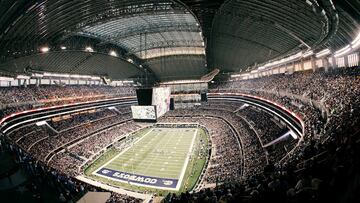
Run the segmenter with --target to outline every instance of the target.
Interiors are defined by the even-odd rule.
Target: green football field
[[[166,186],[168,180],[171,180],[175,183],[172,185],[178,189],[185,174],[186,168],[189,161],[197,133],[198,129],[194,128],[153,128],[149,131],[127,149],[123,151],[93,172],[94,175],[100,176],[111,179],[124,182],[124,180],[129,179],[134,180],[133,184],[143,184],[143,186],[156,187],[160,188]],[[158,183],[152,184],[151,180]],[[149,178],[148,184],[145,178]],[[164,181],[165,185],[159,182]],[[172,187],[167,189],[176,189]]]

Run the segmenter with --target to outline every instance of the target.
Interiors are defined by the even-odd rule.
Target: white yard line
[[[178,181],[176,188],[176,190],[179,190],[181,186],[183,178],[184,178],[188,163],[189,163],[189,159],[192,152],[193,144],[194,146],[195,139],[197,135],[198,129],[196,129],[192,140],[191,145],[189,149],[187,157],[186,157],[184,165],[182,169],[181,174]]]
[[[146,136],[152,132],[153,131],[153,127],[151,130],[141,137],[141,138],[134,142],[134,144],[130,146],[121,152],[113,158],[107,162],[103,165],[101,166],[91,174],[96,175],[98,175],[97,172],[110,163],[116,159],[127,151],[132,147]]]
[[[132,182],[130,185],[134,185],[144,187],[154,188],[158,189],[171,190],[178,191],[180,188],[187,168],[194,144],[196,136],[197,136],[198,129],[196,129],[189,148],[187,152],[187,155],[184,161],[184,162],[178,181],[176,188],[159,187],[157,186],[145,185]],[[108,179],[117,181],[125,183],[130,183],[127,181],[121,180],[105,176],[97,173],[99,171],[104,167],[116,159],[127,151],[131,148],[138,142],[141,140],[151,132],[152,132],[154,128],[151,129],[151,130],[138,140],[131,146],[126,149],[120,153],[103,165],[93,172],[92,174],[98,176]],[[167,144],[169,141],[169,137],[166,142]],[[154,158],[157,157],[156,155]],[[152,164],[148,165],[151,166],[151,165]]]
[[[157,159],[159,155],[159,153],[157,153],[150,162],[148,166],[147,166],[145,171],[152,165],[153,161]],[[170,141],[172,137],[171,136],[167,136],[169,137],[167,138],[165,146],[167,146],[167,145],[169,141],[169,139]],[[161,146],[162,142],[159,141],[156,146],[155,149],[157,149],[157,147],[160,143]],[[166,134],[165,135],[166,137]]]
[[[136,166],[142,166],[146,165],[146,166],[152,162],[150,161],[144,161],[146,160],[143,161],[139,164]],[[165,165],[169,166],[173,165],[175,166],[179,165],[183,166],[182,165],[181,163],[171,163],[171,162]],[[157,160],[155,161],[154,162],[154,163],[158,164],[162,164],[167,161],[161,160]],[[122,167],[123,163],[111,163],[111,165],[115,165],[119,166],[121,165]],[[178,158],[181,160],[182,160],[186,157],[180,157],[182,158]],[[173,159],[176,157],[170,157]],[[136,161],[136,160],[137,159],[133,160]]]

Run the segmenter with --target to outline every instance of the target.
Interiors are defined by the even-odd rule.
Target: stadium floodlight
[[[234,74],[229,77],[233,78],[240,77],[242,75],[240,74]]]
[[[60,50],[66,50],[66,47],[64,46],[59,47],[62,49]]]
[[[337,51],[336,51],[334,56],[337,57],[343,56],[344,55],[352,50],[350,45],[347,45],[347,46]]]
[[[85,51],[90,52],[94,52],[93,48],[89,46],[85,48]]]
[[[37,78],[41,78],[45,75],[38,73],[32,73],[31,76]]]
[[[311,50],[307,52],[306,52],[301,56],[304,58],[306,58],[313,55],[315,53]]]
[[[291,137],[294,139],[298,139],[298,137],[295,133],[291,132],[290,133]]]
[[[43,71],[42,76],[48,77],[65,78],[81,79],[96,80],[100,80],[100,77],[96,76],[86,75],[68,74],[56,73],[48,72],[44,72]]]
[[[328,55],[331,53],[330,49],[325,49],[321,51],[316,54],[316,58],[320,58]]]
[[[38,126],[42,126],[47,124],[47,122],[45,121],[39,121],[41,122],[37,122],[36,125]]]
[[[4,77],[0,76],[0,81],[14,81],[14,78],[8,77]]]
[[[263,67],[268,68],[266,67],[271,67],[279,65],[290,62],[291,61],[295,60],[301,57],[302,57],[303,53],[302,55],[302,52],[300,52],[296,54],[290,56],[276,61],[270,62],[264,65]]]
[[[359,35],[355,38],[351,44],[351,47],[354,49],[359,47],[360,45],[360,32]]]
[[[43,47],[41,47],[40,50],[42,53],[45,53],[49,51],[51,49],[49,47],[45,46]]]
[[[93,76],[89,79],[94,80],[101,80],[101,78],[96,76]]]
[[[133,63],[133,60],[130,58],[128,58],[127,61],[131,63]]]
[[[69,74],[60,74],[54,73],[44,72],[43,76],[44,75],[46,77],[55,77],[64,78],[68,78],[69,76]]]
[[[119,55],[113,50],[112,49],[109,53],[109,55],[116,57]]]
[[[16,79],[30,79],[30,76],[22,75],[17,75]]]

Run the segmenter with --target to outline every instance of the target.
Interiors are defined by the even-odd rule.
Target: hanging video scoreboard
[[[131,106],[132,115],[133,119],[138,120],[155,120],[157,119],[156,114],[156,110],[155,106]]]
[[[137,97],[138,101],[138,105],[134,106],[131,106],[132,114],[134,120],[145,120],[156,121],[156,119],[162,116],[168,111],[170,110],[170,99],[171,91],[169,87],[155,87],[157,88],[141,89],[136,90]]]

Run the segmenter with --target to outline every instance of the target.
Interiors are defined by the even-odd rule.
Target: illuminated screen
[[[132,114],[133,119],[140,120],[156,120],[156,110],[155,106],[131,106]]]
[[[171,91],[170,87],[159,87],[157,88],[153,88],[152,95],[152,105],[156,105],[157,117],[160,117],[170,110],[170,97]]]

